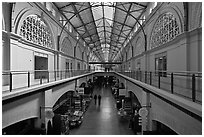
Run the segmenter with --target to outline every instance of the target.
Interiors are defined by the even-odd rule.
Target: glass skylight
[[[54,2],[54,3],[63,16],[64,20],[69,20],[69,28],[68,26],[70,32],[76,31],[79,35],[76,36],[86,42],[84,45],[87,45],[97,58],[102,61],[112,61],[119,57],[120,59],[119,51],[125,47],[133,36],[134,32],[138,30],[139,26],[137,25],[136,18],[139,19],[144,16],[141,16],[147,8],[148,2]]]
[[[97,22],[97,26],[98,26],[97,30],[98,34],[101,38],[101,47],[104,54],[105,61],[107,61],[108,60],[110,44],[107,43],[111,32],[110,29],[113,23],[114,12],[115,8],[112,6],[107,6],[108,5],[114,5],[114,3],[112,2],[93,2],[89,3],[94,7],[92,7],[92,11],[94,18],[95,22]],[[107,5],[105,6],[103,5]]]

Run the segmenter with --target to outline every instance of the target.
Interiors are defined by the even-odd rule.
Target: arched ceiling
[[[58,9],[64,16],[69,23],[78,34],[80,39],[84,40],[86,44],[89,48],[97,57],[101,61],[106,62],[110,62],[114,60],[116,56],[126,44],[131,32],[132,32],[137,22],[146,9],[148,4],[147,2],[53,2]]]

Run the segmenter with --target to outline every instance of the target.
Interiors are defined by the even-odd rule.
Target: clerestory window
[[[54,47],[52,43],[52,39],[51,34],[48,28],[42,19],[36,15],[30,15],[24,20],[22,25],[20,29],[20,35],[27,40],[40,45],[45,47],[53,49]]]
[[[70,40],[67,38],[65,38],[62,43],[60,49],[60,51],[64,53],[65,54],[70,55],[70,52],[71,54],[73,50]]]
[[[153,30],[151,38],[150,49],[152,49],[168,42],[174,39],[180,32],[179,25],[178,26],[178,21],[172,13],[168,12],[168,13],[163,14],[157,21]]]

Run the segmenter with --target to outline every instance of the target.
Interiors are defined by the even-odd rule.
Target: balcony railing
[[[200,72],[179,72],[161,71],[127,71],[123,72],[118,72],[120,73],[127,76],[140,81],[164,90],[169,92],[173,94],[176,94],[183,97],[190,99],[194,102],[201,103],[202,101],[202,73]]]
[[[189,99],[195,102],[201,103],[202,101],[202,73],[200,72],[180,72],[160,71],[124,71],[122,72],[118,72],[132,78],[164,90],[173,94],[177,94],[178,95]],[[40,70],[36,70],[34,71],[4,71],[2,74],[2,83],[3,81],[2,89],[3,93],[7,91],[7,92],[11,92],[14,91],[18,89],[24,88],[51,82],[68,78],[75,76],[84,74],[92,71],[88,70],[70,70],[54,71]]]
[[[81,75],[87,73],[91,71],[85,70],[65,70],[57,71],[39,70],[35,70],[33,71],[3,71],[2,74],[2,91],[9,91],[11,92],[15,90],[36,85],[41,85],[39,84],[47,83],[51,82],[68,78],[75,76]]]

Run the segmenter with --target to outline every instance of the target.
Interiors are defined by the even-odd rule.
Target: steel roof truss
[[[87,28],[84,24],[83,20],[81,16],[77,10],[75,6],[75,5],[72,4],[74,10],[78,15],[78,17],[83,25],[85,29],[89,36],[90,36],[89,32]],[[90,37],[91,39],[91,41],[93,41],[92,37]]]

